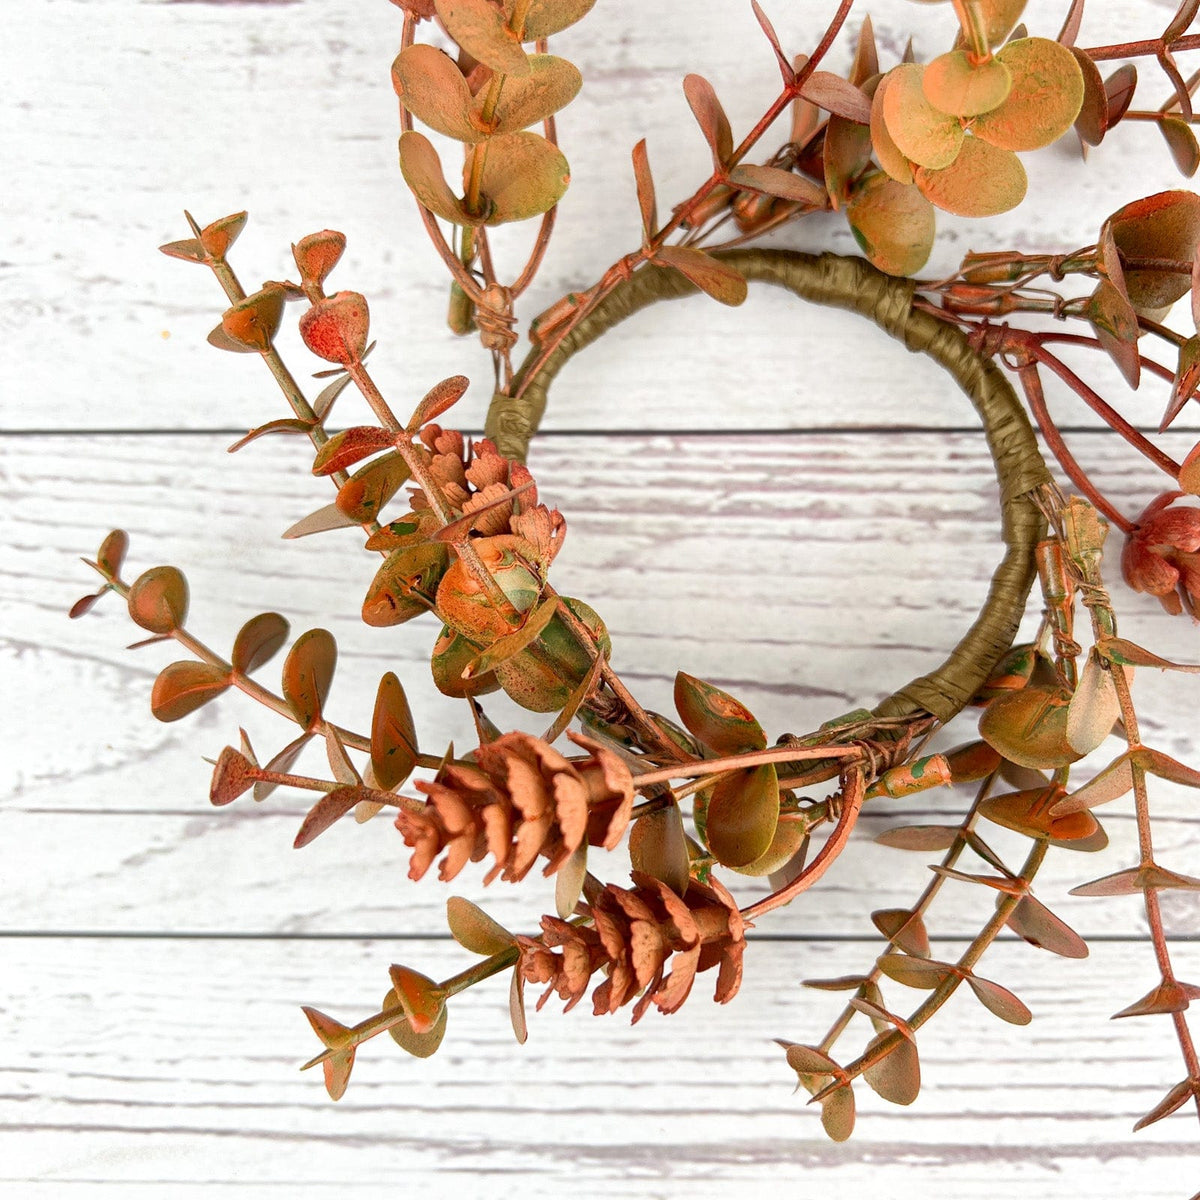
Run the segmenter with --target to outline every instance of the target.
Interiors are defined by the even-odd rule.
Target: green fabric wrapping
[[[978,617],[943,664],[900,689],[872,711],[880,718],[902,718],[927,713],[947,722],[969,702],[1014,639],[1035,574],[1034,550],[1045,531],[1045,522],[1028,493],[1052,482],[1026,414],[1010,384],[995,364],[972,349],[963,332],[925,312],[912,309],[913,281],[886,276],[859,258],[770,250],[739,250],[716,255],[751,280],[782,286],[809,301],[859,312],[913,352],[927,355],[944,367],[970,399],[983,424],[1000,488],[1002,534],[1006,548]],[[646,267],[620,284],[585,317],[535,371],[538,350],[531,351],[515,377],[513,389],[522,395],[495,394],[484,429],[504,455],[523,460],[546,407],[549,385],[571,357],[629,316],[656,301],[695,294],[698,289],[677,271]]]

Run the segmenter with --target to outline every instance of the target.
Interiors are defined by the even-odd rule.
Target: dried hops
[[[567,1010],[579,1003],[596,971],[606,972],[592,995],[595,1015],[612,1012],[636,999],[632,1020],[638,1021],[653,1003],[666,1015],[677,1010],[689,996],[697,972],[719,967],[714,999],[721,1004],[733,998],[741,983],[745,923],[732,895],[713,879],[706,886],[693,881],[682,898],[658,878],[634,871],[632,890],[610,884],[594,891],[586,915],[591,924],[575,924],[550,916],[543,916],[541,938],[518,937],[521,976],[530,982],[550,984],[538,1003],[539,1009],[553,993],[565,1000]]]
[[[500,877],[511,882],[523,879],[541,854],[548,858],[545,875],[555,872],[585,843],[613,850],[628,825],[633,804],[632,775],[614,753],[596,745],[589,760],[571,762],[541,740],[521,732],[512,732],[477,748],[475,766],[448,764],[433,781],[415,783],[428,798],[423,813],[400,812],[395,823],[413,852],[408,875],[415,880],[423,876],[440,853],[439,875],[442,880],[452,880],[469,861],[479,861],[490,854],[495,861],[484,882]]]

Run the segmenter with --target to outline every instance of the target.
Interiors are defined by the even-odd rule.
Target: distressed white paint
[[[773,1037],[815,1040],[832,1000],[797,988],[799,979],[861,969],[872,960],[868,911],[911,902],[926,878],[923,860],[869,842],[884,827],[951,814],[964,800],[948,793],[872,806],[843,861],[814,894],[759,927],[791,941],[753,946],[744,991],[727,1009],[706,1004],[707,980],[681,1014],[637,1026],[545,1011],[523,1050],[510,1043],[499,987],[458,997],[443,1053],[418,1064],[386,1042],[368,1047],[340,1106],[293,1068],[312,1048],[300,1002],[357,1018],[383,993],[390,960],[445,975],[464,957],[436,935],[447,894],[468,894],[519,929],[550,905],[545,882],[482,889],[474,868],[450,886],[404,879],[406,852],[386,821],[338,827],[300,854],[289,849],[303,796],[210,809],[204,764],[244,721],[265,753],[287,736],[280,723],[230,697],[179,726],[153,724],[144,697],[168,650],[123,651],[131,628],[113,603],[74,625],[61,614],[89,584],[78,561],[113,524],[132,530],[134,563],[177,562],[192,580],[195,626],[220,649],[253,611],[278,607],[299,629],[327,623],[342,649],[333,702],[337,719],[363,727],[379,672],[395,668],[411,690],[425,747],[471,740],[464,715],[425,685],[428,625],[369,631],[356,618],[372,565],[350,532],[283,544],[278,530],[326,499],[297,442],[264,443],[228,460],[222,435],[167,436],[152,429],[239,429],[280,414],[261,367],[202,344],[221,307],[212,279],[152,249],[179,235],[182,206],[205,219],[244,205],[254,216],[236,256],[247,282],[287,271],[287,242],[330,223],[351,235],[337,281],[371,296],[379,377],[398,404],[450,372],[475,375],[461,420],[481,422],[488,377],[479,353],[439,329],[444,287],[394,168],[394,100],[386,74],[400,22],[385,0],[244,4],[50,0],[24,7],[4,50],[5,249],[0,267],[0,330],[20,373],[0,394],[0,429],[48,431],[0,441],[0,650],[6,747],[0,839],[0,931],[47,935],[4,939],[0,1182],[6,1196],[380,1195],[479,1196],[889,1195],[1182,1198],[1200,1184],[1194,1118],[1178,1117],[1134,1138],[1128,1128],[1181,1073],[1167,1021],[1106,1022],[1154,979],[1137,902],[1068,899],[1068,887],[1133,862],[1136,840],[1128,804],[1102,814],[1113,843],[1103,855],[1050,854],[1038,895],[1096,941],[1087,963],[1062,962],[1015,942],[996,947],[983,966],[1036,1010],[1031,1029],[1004,1027],[963,996],[921,1036],[926,1086],[913,1109],[890,1108],[859,1087],[863,1117],[854,1142],[835,1148],[795,1099]],[[981,599],[997,547],[985,456],[960,399],[931,366],[844,318],[765,292],[734,313],[696,299],[645,315],[563,372],[547,423],[554,430],[628,430],[615,437],[548,436],[534,448],[539,483],[571,523],[555,582],[602,612],[640,696],[668,711],[673,671],[685,667],[734,689],[775,736],[875,699],[947,651]],[[769,93],[773,67],[747,10],[714,0],[680,6],[680,18],[622,22],[637,8],[609,1],[560,44],[590,82],[560,125],[575,177],[548,262],[526,314],[593,277],[636,236],[628,147],[646,135],[663,205],[694,187],[706,163],[678,86],[688,69],[710,76],[742,129]],[[1056,198],[986,225],[947,221],[930,273],[950,267],[966,249],[1065,247],[1090,241],[1103,215],[1137,195],[1180,184],[1163,147],[1122,129],[1085,170],[1062,148],[1029,158],[1033,188]],[[1142,671],[1147,736],[1171,755],[1196,760],[1195,689],[1186,679]],[[1115,501],[1133,512],[1162,484],[1111,438],[1087,433],[1073,445]],[[1197,873],[1195,794],[1168,787],[1155,792],[1164,862]],[[1195,630],[1122,591],[1123,631],[1174,657],[1200,659]],[[1091,43],[1159,27],[1174,4],[1127,0],[1094,6]],[[950,11],[894,0],[871,5],[886,55],[913,21],[945,27]],[[810,45],[829,4],[771,12],[788,45]],[[959,889],[933,911],[935,933],[967,933],[979,898]],[[853,249],[839,217],[788,233],[781,244]],[[1175,933],[1200,935],[1200,908],[1185,895],[1166,906]],[[1122,403],[1133,421],[1153,427],[1165,396],[1151,389]],[[1062,4],[1030,4],[1034,30],[1054,30]],[[1196,943],[1178,943],[1180,974],[1198,977]],[[1095,423],[1071,399],[1053,401],[1064,423]],[[264,935],[261,941],[179,939],[195,932]],[[768,438],[753,429],[859,429]],[[1179,432],[1164,443],[1179,458],[1195,438]],[[496,715],[537,730],[537,721],[498,705]],[[1019,853],[1019,840],[988,830],[998,849]],[[650,429],[726,431],[666,438]],[[895,422],[924,432],[869,432]]]

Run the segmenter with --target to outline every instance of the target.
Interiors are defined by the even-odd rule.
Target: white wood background
[[[373,566],[349,533],[283,543],[278,532],[325,499],[297,442],[264,443],[228,459],[232,436],[283,411],[260,365],[204,346],[222,300],[208,274],[156,255],[157,244],[184,235],[183,206],[203,221],[246,206],[253,217],[234,258],[247,284],[288,271],[290,241],[331,224],[351,239],[336,281],[370,297],[380,378],[400,409],[446,373],[474,375],[460,420],[478,429],[490,387],[482,353],[441,328],[445,286],[395,167],[395,104],[388,77],[400,16],[385,0],[6,0],[0,159],[3,163],[0,331],[9,361],[0,393],[0,644],[5,751],[0,836],[0,1191],[5,1197],[271,1196],[624,1196],[774,1195],[1183,1198],[1200,1186],[1194,1114],[1131,1136],[1129,1127],[1181,1073],[1166,1020],[1107,1021],[1155,978],[1137,903],[1069,899],[1068,887],[1133,862],[1134,828],[1127,805],[1105,814],[1113,845],[1101,856],[1052,853],[1037,891],[1094,943],[1087,962],[1065,962],[1010,941],[985,958],[984,972],[1016,989],[1037,1015],[1018,1031],[957,998],[921,1038],[926,1088],[911,1110],[888,1107],[860,1088],[860,1129],[843,1147],[826,1142],[771,1039],[814,1040],[832,1010],[799,980],[860,969],[873,959],[869,910],[911,902],[926,878],[923,860],[872,845],[872,833],[961,805],[953,795],[874,805],[839,866],[813,895],[761,923],[742,994],[725,1009],[706,1003],[707,982],[679,1015],[639,1025],[543,1010],[524,1049],[511,1042],[501,987],[459,997],[442,1053],[421,1063],[380,1042],[364,1047],[347,1097],[336,1106],[298,1065],[314,1050],[301,1002],[356,1020],[382,996],[390,961],[445,975],[465,957],[443,934],[446,895],[468,894],[520,929],[550,906],[550,889],[407,882],[404,849],[388,823],[338,827],[298,856],[289,849],[303,797],[210,809],[205,763],[245,723],[263,753],[282,743],[281,723],[231,698],[176,726],[153,722],[146,696],[169,650],[124,651],[135,632],[113,603],[72,624],[64,611],[90,584],[79,561],[114,524],[131,531],[133,564],[178,563],[192,580],[194,628],[222,647],[248,614],[278,607],[301,629],[328,624],[342,645],[334,715],[361,727],[381,669],[398,669],[414,699],[425,746],[470,738],[462,713],[426,686],[427,625],[369,631],[356,614]],[[933,368],[844,317],[757,292],[739,313],[696,299],[644,316],[564,371],[531,464],[571,526],[556,582],[595,604],[642,699],[666,711],[675,669],[691,670],[735,690],[774,736],[874,700],[948,649],[982,597],[997,546],[986,456],[960,399]],[[595,275],[637,237],[628,148],[645,134],[664,205],[686,194],[707,168],[679,86],[689,69],[709,76],[742,129],[772,94],[774,67],[745,5],[703,0],[650,7],[606,0],[556,47],[584,70],[585,92],[559,123],[575,179],[529,313]],[[1124,201],[1180,183],[1164,147],[1121,128],[1084,168],[1065,145],[1027,159],[1038,204],[985,225],[945,220],[931,275],[971,248],[1065,249],[1092,241],[1101,218]],[[1051,399],[1083,459],[1128,512],[1162,487],[1068,396]],[[1147,735],[1176,757],[1200,757],[1195,683],[1141,673]],[[893,1],[871,4],[884,54],[897,55],[911,26],[925,55],[948,42],[950,11]],[[1179,657],[1200,658],[1197,630],[1117,586],[1129,635]],[[1155,794],[1165,864],[1200,871],[1195,799],[1167,787]],[[1113,0],[1095,7],[1085,43],[1147,34],[1165,22],[1174,0]],[[1200,976],[1200,903],[1185,895],[1165,898],[1182,976]],[[771,5],[786,44],[810,48],[832,3]],[[846,228],[833,216],[788,233],[782,244],[853,251]],[[949,956],[980,910],[958,895],[932,918]],[[1166,396],[1151,386],[1124,404],[1134,421],[1153,427]],[[1033,29],[1053,34],[1066,4],[1031,4]],[[1164,442],[1178,458],[1196,441],[1194,412]]]

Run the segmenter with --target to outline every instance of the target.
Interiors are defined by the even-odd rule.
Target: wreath
[[[1020,155],[1069,135],[1094,148],[1119,121],[1156,127],[1185,175],[1200,165],[1190,92],[1174,54],[1200,47],[1193,0],[1144,41],[1081,48],[1082,0],[1074,0],[1054,37],[1019,26],[1024,0],[954,0],[943,53],[881,64],[869,17],[858,22],[849,69],[830,70],[854,0],[842,0],[807,55],[788,52],[759,4],[751,5],[781,77],[776,96],[739,141],[711,84],[690,74],[683,90],[712,156],[712,173],[663,219],[644,140],[632,149],[641,243],[528,323],[528,352],[519,364],[517,304],[542,265],[570,174],[553,122],[582,86],[577,67],[549,51],[549,39],[586,16],[594,0],[394,0],[403,22],[391,76],[400,102],[399,166],[450,279],[450,325],[491,352],[495,386],[485,436],[473,439],[441,422],[469,386],[461,374],[438,382],[401,418],[375,382],[367,298],[325,286],[346,244],[332,229],[304,236],[292,247],[296,277],[245,292],[229,260],[246,213],[199,225],[164,253],[211,270],[229,303],[208,340],[218,349],[262,357],[292,413],[249,431],[233,448],[275,433],[305,436],[336,497],[286,531],[291,538],[356,527],[379,562],[361,607],[368,626],[427,621],[434,684],[469,709],[470,752],[421,747],[403,682],[390,670],[380,677],[368,728],[353,730],[326,715],[338,649],[330,632],[314,627],[290,642],[277,692],[253,677],[291,638],[287,620],[273,611],[248,619],[226,655],[202,642],[187,623],[188,584],[172,565],[123,575],[127,535],[111,532],[91,563],[103,584],[71,609],[76,617],[113,592],[153,642],[171,638],[189,655],[159,672],[150,697],[153,716],[171,722],[236,689],[294,724],[296,737],[261,757],[244,734],[215,760],[209,799],[218,806],[288,786],[315,796],[294,843],[303,847],[344,818],[386,817],[409,852],[409,876],[451,879],[480,862],[487,882],[553,876],[556,907],[528,932],[511,932],[463,897],[448,902],[449,931],[478,961],[440,982],[397,963],[381,1010],[352,1025],[308,1007],[329,1095],[345,1092],[359,1046],[382,1032],[415,1056],[439,1049],[456,994],[506,972],[514,1033],[526,1040],[525,987],[606,1013],[675,1012],[707,973],[717,1002],[732,1001],[742,983],[746,933],[837,866],[861,810],[873,800],[965,784],[958,823],[893,827],[878,839],[890,847],[942,856],[913,905],[871,914],[885,945],[862,973],[810,983],[846,994],[845,1009],[825,1035],[779,1046],[835,1140],[851,1135],[859,1079],[891,1102],[912,1104],[921,1086],[917,1034],[963,986],[1001,1020],[1024,1025],[1032,1014],[1014,992],[976,971],[986,950],[1004,929],[1058,956],[1085,956],[1085,942],[1033,894],[1034,875],[1054,847],[1098,851],[1107,841],[1094,809],[1132,794],[1139,836],[1139,861],[1074,889],[1076,895],[1141,895],[1160,980],[1118,1015],[1164,1014],[1174,1023],[1185,1071],[1138,1127],[1200,1100],[1200,1067],[1185,1011],[1200,989],[1176,978],[1158,904],[1161,892],[1200,884],[1156,859],[1149,799],[1156,779],[1200,788],[1200,772],[1143,740],[1131,684],[1135,666],[1195,672],[1121,636],[1108,581],[1115,537],[1124,580],[1180,616],[1200,616],[1200,446],[1175,463],[1066,363],[1059,347],[1087,347],[1108,356],[1135,389],[1144,372],[1171,384],[1162,430],[1186,408],[1200,382],[1200,341],[1163,324],[1168,309],[1189,294],[1199,324],[1200,197],[1180,189],[1133,200],[1108,217],[1089,245],[1034,254],[998,249],[968,254],[949,278],[923,279],[938,210],[983,219],[1019,205],[1028,185]],[[981,611],[948,658],[883,701],[772,740],[746,706],[716,684],[679,672],[672,716],[646,709],[623,677],[601,614],[550,582],[568,522],[542,495],[524,459],[557,373],[570,358],[648,305],[698,292],[736,306],[753,282],[788,289],[800,302],[848,308],[947,372],[976,409],[995,469],[1004,553]],[[1168,481],[1138,516],[1122,513],[1078,464],[1042,395],[1045,375],[1060,379]],[[988,920],[955,961],[934,958],[925,921],[938,896],[965,887],[995,896]],[[830,209],[844,215],[865,258],[742,246]],[[331,367],[311,401],[275,348],[288,303],[296,302],[303,344]],[[533,222],[525,265],[504,281],[491,249],[496,226]],[[547,722],[537,734],[495,726],[486,697],[498,691]],[[1161,108],[1137,108],[1139,58],[1156,59],[1170,86]],[[334,402],[352,384],[372,409],[374,423],[330,431]],[[937,735],[967,706],[978,708],[978,736],[951,749]],[[997,824],[1028,839],[1024,862],[1008,862],[987,840]],[[736,875],[766,879],[766,893],[743,905],[729,890]],[[294,770],[309,744],[322,745],[329,768],[314,777]],[[1032,641],[1015,643],[1032,591],[1041,622]],[[929,993],[913,1011],[898,1011],[893,982]],[[790,114],[788,140],[764,154],[768,130]],[[1076,493],[1058,490],[1033,428]],[[462,148],[462,181],[442,163],[450,143]]]

